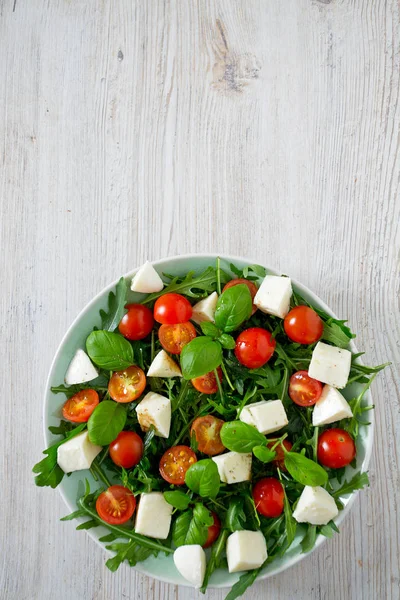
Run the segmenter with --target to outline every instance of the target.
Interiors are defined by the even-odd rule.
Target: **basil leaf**
[[[178,546],[184,545],[186,541],[186,537],[193,514],[192,510],[188,510],[179,515],[175,521],[172,528],[172,540],[175,546],[180,547]]]
[[[222,352],[221,345],[217,342],[208,337],[201,336],[194,339],[183,347],[180,357],[180,363],[183,377],[188,380],[198,377],[216,369],[222,363]]]
[[[315,487],[324,485],[328,480],[328,475],[324,468],[315,462],[300,454],[295,452],[285,452],[284,461],[286,468],[295,481],[297,481],[302,484]]]
[[[117,328],[121,320],[126,313],[125,304],[127,291],[128,287],[125,279],[121,277],[117,284],[115,293],[110,291],[108,298],[108,313],[100,309],[100,315],[102,319],[102,330],[113,331]]]
[[[301,543],[302,552],[305,553],[311,551],[314,546],[316,541],[317,529],[315,525],[308,525],[307,531]]]
[[[191,499],[187,495],[180,491],[168,491],[163,494],[166,501],[172,506],[177,509],[182,510],[187,509],[190,503]]]
[[[118,435],[122,431],[126,421],[127,415],[125,408],[122,405],[112,401],[102,401],[94,410],[87,423],[89,439],[93,444],[104,446],[110,444]]]
[[[205,336],[208,336],[214,339],[215,338],[219,336],[221,332],[220,331],[215,325],[216,324],[206,321],[200,323],[200,326],[202,331]]]
[[[218,337],[218,340],[221,345],[224,349],[234,349],[236,344],[235,339],[230,335],[225,333]]]
[[[210,459],[203,459],[192,465],[187,471],[185,477],[185,482],[189,489],[203,497],[215,498],[219,492],[220,484],[220,479],[216,463]]]
[[[121,335],[112,332],[101,330],[91,332],[86,341],[86,348],[89,356],[96,365],[106,370],[119,370],[127,368],[133,364],[133,350],[131,344]]]
[[[177,518],[173,526],[172,533],[172,539],[174,544],[178,547],[183,545],[196,544],[202,545],[206,542],[208,533],[208,527],[213,524],[213,518],[209,510],[202,503],[196,503],[194,509],[186,511]]]
[[[264,463],[268,463],[272,461],[276,456],[276,452],[275,451],[270,449],[264,445],[260,445],[258,446],[254,446],[252,450],[255,457],[259,459],[260,461]]]
[[[239,284],[226,289],[220,296],[218,300],[215,315],[215,325],[225,332],[230,332],[236,329],[246,320],[251,316],[252,308],[252,301],[250,292],[248,288],[245,284]]]
[[[225,527],[231,532],[245,529],[246,515],[244,509],[244,503],[243,498],[237,497],[233,497],[229,503],[228,510],[225,519]]]
[[[284,511],[287,539],[288,549],[294,540],[296,532],[297,524],[296,520],[293,517],[292,512],[289,501],[286,494],[286,492],[284,489]]]
[[[265,436],[252,426],[240,421],[233,421],[224,424],[221,429],[220,433],[222,444],[231,451],[246,453],[251,452],[255,446],[266,445],[266,440]]]

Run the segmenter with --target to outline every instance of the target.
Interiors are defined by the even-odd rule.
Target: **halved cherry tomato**
[[[157,299],[154,306],[154,319],[161,324],[176,324],[188,322],[192,315],[192,307],[189,301],[182,295],[175,293],[167,293]]]
[[[219,535],[221,528],[221,523],[219,518],[215,512],[211,511],[212,516],[214,521],[212,525],[208,527],[208,533],[206,542],[204,543],[202,547],[204,548],[208,548],[209,547],[215,542]]]
[[[125,370],[114,372],[108,384],[108,391],[112,399],[121,403],[127,403],[136,400],[144,391],[146,384],[146,378],[142,369],[136,365],[132,365]]]
[[[192,323],[188,322],[172,325],[165,324],[161,326],[158,331],[159,340],[163,348],[168,352],[175,354],[180,354],[184,346],[197,336],[196,331]]]
[[[224,423],[224,421],[211,415],[206,415],[208,416],[199,417],[195,419],[191,427],[191,435],[194,434],[197,442],[199,451],[210,456],[221,454],[225,449],[225,448],[221,441],[220,434],[221,429]]]
[[[182,445],[172,447],[165,452],[162,457],[159,464],[159,470],[161,475],[168,483],[176,485],[183,485],[185,481],[185,476],[187,471],[197,460],[195,453],[191,449],[189,446]]]
[[[279,480],[273,477],[267,477],[269,478],[264,478],[258,481],[253,488],[253,497],[256,508],[259,513],[265,517],[274,518],[280,516],[284,508],[284,490],[282,485]]]
[[[324,431],[319,437],[318,441],[317,454],[318,460],[323,466],[334,469],[344,467],[352,462],[356,455],[356,447],[353,439],[346,431],[338,428],[333,428]]]
[[[242,278],[238,278],[230,281],[224,286],[222,292],[223,292],[233,286],[241,284],[245,284],[248,288],[250,292],[252,300],[254,300],[254,298],[258,290],[257,286],[252,282],[246,279]],[[252,315],[257,311],[257,307],[256,307],[253,302],[252,311]]]
[[[128,311],[121,320],[118,327],[121,334],[126,338],[130,340],[140,340],[149,335],[152,330],[154,324],[154,320],[152,312],[148,307],[140,304],[130,304],[125,307],[129,310]]]
[[[191,380],[192,385],[194,386],[196,390],[202,393],[207,394],[215,394],[218,390],[218,386],[214,371],[210,372],[198,377]],[[223,378],[222,369],[218,366],[217,371],[220,380],[221,382]]]
[[[143,442],[141,437],[136,433],[132,431],[122,431],[113,442],[112,441],[109,447],[109,453],[113,462],[118,466],[128,469],[138,464],[142,457],[143,453]]]
[[[271,461],[274,466],[278,468],[282,471],[287,471],[286,467],[284,463],[284,451],[279,443],[274,449],[276,453],[276,457]],[[292,447],[292,443],[286,439],[282,442],[287,451],[290,451]],[[272,448],[275,445],[276,441],[270,441],[266,444],[268,448]]]
[[[127,522],[132,516],[136,507],[136,499],[130,490],[120,485],[115,485],[110,487],[105,491],[100,494],[96,502],[96,510],[100,518],[110,524],[117,525]]]
[[[265,363],[266,364],[273,354],[276,346],[276,343],[270,332],[262,328],[254,327],[245,330],[239,335],[236,341],[235,352],[236,357],[240,363],[251,369],[262,367]]]
[[[301,305],[292,309],[287,315],[284,320],[284,328],[287,335],[292,341],[302,344],[311,344],[317,342],[321,337],[323,333],[323,321],[313,309],[307,306]]]
[[[310,377],[307,371],[303,370],[295,373],[291,376],[289,384],[289,391],[288,389],[289,396],[293,402],[299,406],[305,407],[314,405],[321,396],[323,387],[322,383]]]
[[[62,411],[63,417],[68,420],[73,422],[80,423],[87,422],[93,411],[99,403],[99,395],[94,389],[84,389],[77,393],[65,402]]]

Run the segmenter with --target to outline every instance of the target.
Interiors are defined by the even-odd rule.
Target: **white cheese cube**
[[[297,522],[301,523],[306,522],[315,525],[324,525],[337,516],[339,512],[334,499],[324,488],[317,486],[318,487],[305,486],[305,487],[298,501],[296,508],[293,513],[293,516]]]
[[[148,431],[152,424],[155,428],[155,435],[161,437],[168,438],[170,429],[171,417],[171,403],[169,399],[159,394],[152,392],[148,392],[141,402],[136,407],[137,417],[142,431]]]
[[[166,539],[169,533],[171,522],[171,518],[173,507],[167,503],[161,492],[141,493],[136,515],[135,526],[135,532],[153,538],[162,539]]]
[[[287,277],[271,276],[267,275],[264,279],[254,298],[254,303],[262,312],[283,318],[288,314],[290,307],[290,300],[293,293],[291,283],[291,279]]]
[[[262,401],[247,405],[242,410],[240,414],[240,420],[255,427],[260,433],[265,434],[271,433],[279,430],[288,424],[288,419],[282,402],[279,400]]]
[[[201,300],[193,306],[193,311],[192,315],[191,320],[198,324],[205,321],[214,322],[214,317],[218,300],[218,296],[216,292],[213,292],[212,294],[205,298]]]
[[[131,290],[136,292],[147,293],[152,293],[161,291],[164,287],[164,283],[159,275],[152,265],[147,260],[146,263],[140,267],[136,273],[133,277],[131,285]]]
[[[351,366],[351,351],[326,344],[322,342],[318,342],[313,351],[308,373],[310,377],[334,387],[340,389],[345,387],[347,383]]]
[[[231,484],[249,480],[251,479],[252,454],[250,453],[227,452],[227,453],[211,457],[214,462],[216,463],[221,481],[225,483]]]
[[[159,377],[163,378],[168,377],[175,377],[177,376],[182,377],[181,369],[173,359],[167,354],[165,350],[161,350],[154,358],[151,364],[147,373],[147,377]]]
[[[98,376],[98,371],[92,363],[88,355],[82,349],[78,349],[75,353],[70,363],[65,376],[65,383],[69,385],[85,383],[94,379]]]
[[[233,533],[227,539],[226,549],[229,573],[233,573],[241,571],[255,569],[261,566],[267,558],[267,547],[264,535],[259,531],[240,530]]]
[[[57,450],[57,463],[65,473],[87,469],[89,469],[94,459],[101,451],[102,447],[91,443],[88,436],[88,432],[84,431],[60,445]]]
[[[206,569],[206,556],[203,548],[199,545],[185,545],[177,548],[175,551],[173,556],[175,565],[180,574],[196,588],[200,588],[203,582]]]
[[[314,407],[312,421],[314,426],[327,425],[345,418],[351,418],[353,415],[349,404],[340,392],[336,389],[328,385],[325,385],[321,395]]]

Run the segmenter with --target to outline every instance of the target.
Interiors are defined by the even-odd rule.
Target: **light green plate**
[[[66,398],[61,394],[54,395],[50,391],[50,387],[62,383],[69,363],[77,348],[84,348],[86,338],[94,326],[100,326],[99,309],[107,309],[108,293],[115,288],[116,281],[98,294],[83,310],[72,324],[62,340],[54,358],[47,381],[44,403],[44,426],[46,447],[57,439],[49,433],[48,426],[57,425],[61,416],[61,408]],[[174,275],[185,275],[190,269],[200,274],[208,265],[215,265],[216,254],[195,254],[163,259],[152,264],[160,274],[164,272]],[[175,568],[172,556],[160,556],[148,559],[134,568],[150,576],[169,583],[188,585]],[[97,485],[92,478],[89,471],[80,471],[65,477],[58,488],[70,512],[76,510],[76,501],[83,491],[83,483],[86,477],[90,482],[92,490]],[[300,544],[302,533],[300,526],[296,538],[288,552],[280,559],[275,560],[262,571],[258,579],[265,579],[288,568],[306,557],[301,551]],[[373,423],[368,427],[362,427],[357,442],[357,470],[366,470],[371,454],[373,439]],[[230,587],[238,580],[239,574],[229,574],[227,570],[219,569],[211,576],[210,587]],[[335,317],[331,310],[314,294],[304,286],[292,280],[294,288],[311,303]],[[231,262],[241,268],[256,262],[237,257],[221,256],[222,266],[226,271]],[[356,492],[342,499],[345,506],[336,519],[337,524],[343,521],[355,499]],[[98,540],[107,531],[100,526],[87,532],[96,542],[102,545]],[[353,384],[345,394],[349,399],[361,391],[361,384]],[[140,301],[143,295],[129,292],[128,302]],[[319,535],[315,548],[321,545],[327,539]],[[369,392],[365,395],[364,402],[372,403]],[[353,471],[349,466],[346,480],[352,476]],[[125,276],[130,280],[135,270]],[[353,342],[350,350],[357,352]],[[267,268],[270,273],[277,274],[273,269]],[[370,414],[372,422],[374,416]]]

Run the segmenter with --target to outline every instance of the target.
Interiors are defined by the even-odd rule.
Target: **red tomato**
[[[212,370],[211,372],[193,379],[190,381],[197,391],[206,394],[215,394],[218,390],[218,386],[215,374]],[[223,379],[222,369],[218,366],[217,370],[220,381]]]
[[[118,327],[121,334],[126,338],[130,340],[139,340],[145,338],[152,330],[154,323],[153,314],[149,308],[140,304],[130,304],[125,307],[129,310],[128,311],[121,320]]]
[[[157,299],[154,306],[154,319],[161,324],[176,324],[188,322],[192,315],[192,307],[189,301],[182,295],[175,293],[167,293]]]
[[[99,403],[99,395],[94,389],[86,389],[79,392],[66,401],[63,407],[62,412],[64,418],[70,421],[78,423],[87,422],[93,411]]]
[[[278,468],[282,471],[287,471],[286,467],[284,463],[284,454],[286,454],[279,443],[274,449],[276,453],[276,457],[272,462],[273,465]],[[287,451],[290,451],[292,447],[292,443],[286,439],[283,440],[283,444]],[[271,441],[267,443],[267,448],[271,448],[275,445],[276,441]]]
[[[251,369],[259,368],[266,364],[273,354],[276,346],[276,343],[270,332],[264,329],[258,327],[254,327],[245,330],[239,335],[236,341],[235,352],[236,357],[241,364]]]
[[[259,513],[265,517],[274,518],[280,516],[284,508],[284,490],[282,485],[279,480],[273,477],[267,477],[258,481],[253,488],[253,497],[256,508]]]
[[[219,535],[221,528],[221,524],[220,520],[215,512],[211,511],[214,520],[213,525],[209,526],[208,529],[208,533],[206,542],[203,544],[203,548],[207,548],[209,547],[215,542]]]
[[[132,516],[136,507],[136,499],[130,490],[120,485],[115,485],[110,487],[105,491],[100,494],[96,502],[96,510],[100,518],[110,524],[119,525],[129,520]]]
[[[323,321],[313,309],[307,306],[302,305],[294,308],[288,313],[284,320],[284,328],[287,335],[292,341],[302,344],[311,344],[317,342],[321,337],[323,333]]]
[[[164,324],[160,326],[158,333],[159,339],[162,346],[167,352],[174,354],[180,354],[184,346],[197,336],[196,331],[192,323],[187,322],[173,325]]]
[[[332,428],[324,431],[319,437],[317,451],[318,460],[323,466],[334,469],[346,466],[352,462],[356,455],[356,447],[354,441],[346,431],[336,428]]]
[[[118,466],[128,469],[138,464],[142,457],[143,453],[143,442],[141,438],[137,433],[130,431],[122,431],[113,442],[112,441],[109,447],[109,453],[113,462]]]
[[[159,464],[159,470],[161,475],[168,483],[176,485],[183,485],[185,482],[185,476],[187,471],[197,460],[195,453],[191,449],[190,447],[183,445],[175,446],[167,450],[162,457]]]
[[[135,365],[133,365],[122,371],[114,372],[108,384],[108,391],[112,399],[121,403],[127,403],[136,400],[144,391],[146,384],[146,378],[142,369]]]
[[[191,427],[191,435],[194,434],[197,442],[199,451],[210,456],[221,454],[225,449],[225,448],[221,441],[220,434],[221,429],[224,423],[224,421],[211,415],[206,415],[208,416],[199,417],[195,419]]]
[[[258,290],[257,286],[252,282],[246,279],[242,278],[238,278],[230,281],[224,286],[222,292],[223,292],[227,289],[236,285],[243,284],[245,284],[248,288],[250,292],[252,300],[254,300],[254,298]],[[257,307],[253,304],[252,311],[252,315],[257,311]]]
[[[310,377],[307,371],[303,370],[293,374],[290,379],[288,392],[291,399],[294,403],[300,406],[305,407],[314,405],[321,396],[323,387],[322,383]]]

